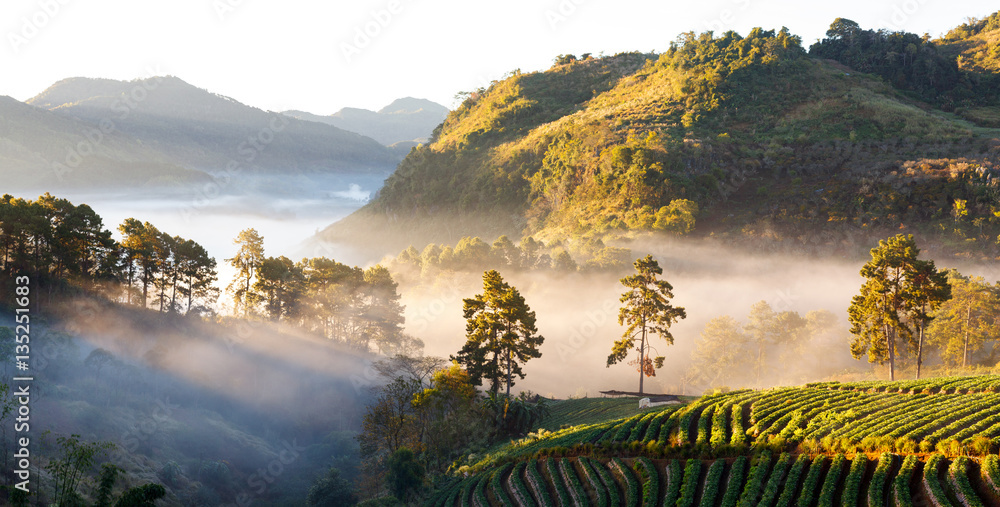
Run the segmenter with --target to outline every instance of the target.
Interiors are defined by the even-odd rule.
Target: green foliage
[[[700,507],[714,507],[721,491],[723,485],[721,483],[722,477],[725,470],[725,461],[721,460],[715,460],[709,468],[707,473],[700,503]]]
[[[971,464],[971,460],[965,456],[960,456],[953,461],[948,469],[948,473],[953,486],[953,490],[958,497],[961,504],[973,507],[983,507],[983,503],[978,496],[970,481],[968,474]]]
[[[841,492],[842,504],[845,507],[857,506],[861,489],[861,485],[867,466],[867,457],[862,453],[858,453],[852,461]]]
[[[785,481],[785,484],[775,504],[775,507],[791,507],[799,491],[800,480],[802,475],[809,466],[810,462],[810,457],[806,454],[800,454],[791,468]]]
[[[397,498],[405,501],[417,495],[423,486],[425,475],[424,467],[416,459],[416,455],[409,449],[404,447],[396,450],[389,458],[387,464],[386,482],[392,495]]]
[[[930,496],[939,503],[946,505],[950,503],[946,491],[944,484],[941,480],[940,468],[945,458],[940,454],[932,454],[924,465],[924,482]]]
[[[912,497],[910,493],[910,484],[920,460],[917,455],[909,455],[904,459],[899,471],[893,481],[893,497],[897,505],[908,507],[914,505]]]
[[[644,258],[637,259],[634,264],[637,274],[622,278],[621,282],[628,290],[619,298],[623,305],[619,313],[619,325],[628,325],[622,338],[615,343],[607,360],[607,366],[623,361],[634,348],[640,355],[633,363],[640,375],[639,384],[639,394],[643,393],[643,378],[655,376],[655,370],[663,365],[663,356],[654,358],[649,356],[650,350],[655,350],[651,343],[652,334],[657,334],[666,341],[668,345],[673,343],[673,338],[669,330],[669,326],[686,317],[685,308],[675,307],[668,301],[673,298],[673,287],[666,281],[657,278],[663,273],[658,263],[650,254]]]
[[[724,495],[721,502],[721,507],[736,507],[740,499],[746,477],[749,460],[746,456],[739,456],[733,463],[730,469],[728,480],[726,486]]]
[[[811,46],[809,52],[811,56],[836,60],[860,72],[878,74],[898,88],[913,91],[924,99],[946,104],[953,104],[958,87],[964,84],[955,59],[939,51],[934,43],[926,40],[915,34],[885,30],[863,30],[856,22],[838,17],[826,33],[827,37]],[[948,99],[941,98],[946,94],[950,95]]]
[[[483,401],[483,406],[493,428],[497,434],[505,437],[525,435],[531,428],[538,426],[545,419],[549,412],[547,402],[540,397],[535,401],[529,400],[527,394],[523,392],[517,397],[512,397],[500,394],[489,393]]]
[[[506,394],[509,399],[514,374],[523,379],[524,375],[520,365],[533,358],[541,357],[538,347],[544,342],[544,337],[536,334],[535,315],[517,289],[506,283],[497,271],[491,270],[483,274],[483,293],[463,300],[463,314],[466,321],[467,340],[460,351],[452,359],[465,366],[474,385],[481,385],[484,378],[490,380],[490,392],[495,395],[502,385],[506,385]]]
[[[147,484],[142,486],[131,488],[123,493],[115,503],[113,507],[155,507],[156,501],[166,496],[166,490],[161,484]],[[340,504],[344,506],[349,504]]]
[[[98,481],[98,488],[94,503],[94,507],[111,507],[112,494],[114,486],[121,471],[117,466],[109,463],[103,463],[101,469]]]
[[[314,483],[310,489],[307,496],[307,504],[311,507],[342,506],[350,506],[355,505],[358,501],[351,485],[346,479],[342,478],[338,469],[334,468],[329,468],[324,476],[318,478]]]
[[[880,457],[877,465],[871,479],[867,495],[868,505],[879,505],[885,503],[888,497],[886,487],[890,470],[893,466],[896,460],[895,455],[885,452]]]
[[[981,277],[972,277],[964,276],[951,269],[948,273],[948,282],[951,287],[951,298],[943,302],[933,314],[933,319],[927,330],[930,337],[930,342],[940,348],[942,357],[948,364],[966,366],[976,358],[976,353],[985,348],[992,351],[988,344],[993,341],[997,333],[997,325],[998,317],[997,308],[1000,301],[1000,288],[987,282]]]
[[[819,455],[813,458],[806,477],[803,484],[802,493],[799,497],[796,505],[799,507],[810,507],[816,499],[821,489],[821,479],[826,458],[824,455]]]
[[[646,457],[639,457],[634,462],[634,468],[642,485],[642,507],[657,507],[659,498],[659,488],[660,478],[655,464]]]
[[[787,453],[782,453],[775,464],[761,495],[760,505],[771,505],[775,503],[782,491],[780,487],[791,464],[791,455]]]
[[[762,495],[765,482],[770,472],[771,464],[771,455],[769,451],[764,451],[755,458],[750,470],[746,483],[737,505],[739,507],[747,507],[757,505],[758,501]]]
[[[818,506],[823,507],[833,507],[834,503],[834,497],[836,493],[838,484],[847,460],[843,454],[837,454],[833,459],[829,469],[823,482],[818,501]]]
[[[79,435],[74,434],[68,437],[63,436],[57,437],[56,442],[59,447],[59,457],[50,460],[44,468],[54,477],[53,498],[57,504],[70,504],[80,498],[80,494],[77,490],[86,473],[96,464],[97,460],[115,447],[111,442],[100,442],[92,443],[81,440]]]
[[[696,459],[689,459],[685,465],[683,481],[681,487],[681,495],[676,504],[677,507],[692,507],[694,504],[699,484],[699,478],[702,464],[700,460]]]
[[[878,247],[871,250],[871,260],[862,268],[861,275],[866,279],[861,288],[861,294],[855,296],[848,311],[855,339],[851,344],[851,353],[857,359],[867,352],[869,362],[881,364],[888,361],[890,368],[890,379],[894,379],[895,359],[903,344],[913,342],[914,332],[906,317],[921,321],[921,315],[926,315],[927,307],[933,308],[950,298],[951,292],[944,273],[936,271],[933,260],[921,261],[917,259],[919,252],[912,235],[899,235],[880,241]]]
[[[675,505],[682,495],[683,479],[683,469],[680,461],[672,459],[667,463],[665,473],[665,485],[666,493],[662,505],[668,506]]]

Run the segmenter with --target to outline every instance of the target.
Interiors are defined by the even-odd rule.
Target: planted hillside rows
[[[508,477],[507,484],[509,491],[518,505],[534,505],[533,497],[528,491],[527,486],[522,479],[522,475],[527,465],[525,462],[519,462],[514,468]]]
[[[560,461],[559,467],[562,476],[573,499],[574,505],[586,505],[587,495],[578,474],[573,466],[568,459],[564,458]]]
[[[677,507],[693,507],[697,493],[702,463],[699,459],[689,459],[684,469],[684,475],[681,487],[681,495],[676,504]]]
[[[572,499],[567,484],[567,479],[564,478],[557,461],[552,458],[545,459],[545,469],[548,476],[548,482],[553,484],[556,495],[555,501],[558,500],[558,505],[563,506],[576,505],[572,503]],[[540,487],[544,487],[544,483],[540,483]]]
[[[746,474],[746,470],[748,466],[749,460],[746,456],[740,456],[733,464],[730,470],[725,492],[721,503],[722,507],[735,507],[738,501],[745,482]]]
[[[798,491],[803,473],[809,465],[810,460],[808,455],[801,453],[792,466],[788,474],[780,495],[774,507],[791,507]]]
[[[880,457],[875,470],[872,476],[868,490],[867,498],[869,506],[880,505],[884,505],[886,498],[886,485],[891,468],[895,462],[895,456],[890,453],[883,453]]]
[[[703,507],[769,506],[781,507],[913,505],[917,497],[948,507],[959,497],[965,506],[995,505],[994,500],[985,500],[987,484],[985,478],[1000,465],[996,456],[981,461],[964,457],[950,460],[939,454],[932,455],[923,468],[917,454],[905,458],[884,452],[876,462],[861,454],[849,457],[839,453],[832,461],[821,455],[813,457],[803,454],[797,457],[784,453],[775,459],[765,452],[755,458],[752,468],[746,455],[733,460],[650,460],[646,458],[613,458],[606,463],[586,457],[543,461],[529,460],[497,468],[465,479],[458,485],[451,483],[444,487],[461,493],[436,496],[427,505],[556,505],[543,499],[549,491],[567,491],[557,505],[595,505]],[[538,487],[531,484],[534,468],[550,470],[549,474],[538,474]],[[522,472],[528,479],[523,489],[517,484]],[[506,487],[498,491],[495,486],[501,479]]]
[[[555,503],[545,485],[546,483],[539,469],[539,462],[532,460],[527,462],[525,478],[527,483],[534,497],[542,507],[555,507]]]
[[[719,496],[722,477],[725,470],[725,462],[722,460],[716,460],[709,468],[704,485],[702,489],[702,499],[699,507],[714,507]]]
[[[910,491],[910,485],[919,464],[919,458],[915,455],[910,455],[905,458],[896,477],[892,480],[893,484],[893,492],[894,504],[898,507],[911,507],[913,504],[912,495]]]
[[[629,507],[638,507],[641,500],[640,484],[631,468],[618,458],[613,458],[609,465],[618,477],[619,476],[625,485],[626,493],[626,500],[625,505]]]
[[[642,457],[635,460],[634,468],[642,484],[642,503],[643,507],[657,507],[659,499],[659,489],[660,479],[655,464],[647,458]]]
[[[970,463],[969,458],[962,456],[954,460],[948,468],[948,473],[950,484],[955,495],[961,504],[970,507],[984,507],[983,502],[978,497],[970,482],[968,475]]]
[[[783,453],[779,458],[774,467],[766,484],[760,501],[760,505],[772,505],[777,499],[781,491],[780,487],[785,478],[785,475],[791,463],[791,456],[787,453]]]

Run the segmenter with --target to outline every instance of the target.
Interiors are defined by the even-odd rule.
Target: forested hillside
[[[988,20],[940,42],[909,34],[864,30],[852,21],[837,19],[825,39],[808,50],[787,30],[755,30],[748,34],[683,34],[664,54],[621,54],[602,58],[562,55],[548,71],[530,73],[512,72],[508,78],[471,93],[435,133],[431,143],[413,150],[372,203],[323,233],[324,238],[353,243],[389,241],[352,237],[353,233],[374,223],[400,235],[393,248],[439,240],[454,244],[459,235],[531,235],[544,241],[618,238],[646,232],[724,236],[761,248],[788,247],[835,253],[845,248],[842,240],[871,238],[901,228],[933,237],[933,249],[976,256],[996,255],[998,224],[994,211],[1000,208],[994,180],[999,146],[989,116],[997,103],[997,82],[985,64],[970,68],[954,52],[994,33]],[[694,230],[683,226],[696,218]]]

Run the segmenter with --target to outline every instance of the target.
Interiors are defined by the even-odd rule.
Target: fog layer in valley
[[[682,376],[690,365],[691,355],[707,322],[716,317],[728,314],[744,325],[753,304],[765,300],[775,312],[796,311],[804,318],[809,311],[828,310],[837,319],[837,333],[826,333],[804,347],[802,355],[769,358],[781,361],[780,375],[765,375],[760,385],[799,384],[850,371],[862,375],[872,370],[866,360],[854,360],[850,355],[846,309],[863,282],[858,272],[865,260],[817,260],[793,254],[752,255],[726,246],[695,240],[668,240],[629,245],[635,258],[651,252],[664,270],[663,277],[673,285],[675,305],[685,307],[688,317],[671,327],[675,343],[669,347],[659,336],[652,339],[657,355],[666,356],[665,366],[645,382],[645,392],[701,394],[702,387],[687,386]],[[526,390],[562,398],[569,396],[600,396],[599,390],[637,391],[638,373],[635,366],[624,363],[605,367],[612,344],[625,330],[618,324],[619,298],[624,289],[618,279],[635,270],[616,273],[502,273],[507,281],[519,289],[537,315],[538,332],[545,337],[541,358],[530,360],[524,368],[526,379],[517,381],[515,390]],[[462,316],[462,299],[482,292],[481,277],[470,272],[441,277],[431,285],[400,288],[407,315],[407,331],[425,341],[427,354],[447,357],[461,349],[465,334],[465,322]]]

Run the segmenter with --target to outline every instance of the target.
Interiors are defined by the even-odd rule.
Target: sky
[[[753,27],[788,28],[808,45],[820,38],[835,18],[846,17],[866,28],[877,27],[940,36],[970,16],[984,17],[998,9],[995,1],[918,0],[813,2],[785,0],[719,0],[693,1],[655,0],[507,0],[499,3],[476,0],[361,0],[353,1],[257,0],[8,0],[0,3],[0,93],[25,101],[62,78],[82,76],[125,80],[171,74],[199,87],[266,110],[300,109],[318,114],[331,114],[346,106],[379,109],[399,97],[411,96],[430,99],[449,107],[457,105],[455,94],[483,87],[517,68],[524,72],[545,70],[558,54],[613,54],[624,51],[663,52],[682,31],[733,30],[745,34]]]

